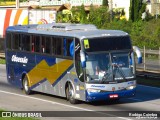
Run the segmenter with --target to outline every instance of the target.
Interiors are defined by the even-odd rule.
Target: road
[[[67,101],[63,98],[45,94],[39,93],[35,93],[29,96],[23,94],[22,90],[21,90],[8,84],[6,78],[5,65],[0,65],[0,109],[4,109],[8,111],[52,111],[52,114],[57,115],[56,120],[71,119],[69,120],[75,119],[73,116],[76,114],[79,114],[76,116],[82,116],[86,114],[90,114],[90,117],[83,117],[84,118],[76,117],[77,118],[76,119],[80,119],[93,120],[98,118],[99,120],[103,119],[116,120],[132,120],[137,118],[120,115],[116,114],[119,113],[124,113],[121,111],[133,111],[134,114],[136,110],[137,111],[156,111],[160,113],[160,88],[157,88],[139,85],[137,87],[137,92],[135,97],[133,98],[128,98],[120,99],[119,101],[115,102],[108,101],[104,102],[96,103],[90,103],[80,102],[79,104],[73,105],[72,105]],[[69,117],[64,117],[58,116],[59,114],[63,115],[66,113],[63,111],[85,111],[83,112],[70,112],[70,114],[74,114]],[[54,118],[48,117],[49,118],[44,117],[40,119],[52,119]],[[105,114],[106,116],[110,116],[108,117],[97,117]],[[60,113],[54,114],[54,111],[61,111]],[[96,117],[91,117],[93,115],[93,116],[98,116]],[[87,112],[90,111],[92,112]]]

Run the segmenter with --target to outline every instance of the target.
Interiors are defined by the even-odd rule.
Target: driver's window
[[[80,56],[80,49],[81,51],[80,43],[78,39],[75,39],[75,65],[77,74],[80,81],[84,82],[84,75],[83,70],[81,65]]]

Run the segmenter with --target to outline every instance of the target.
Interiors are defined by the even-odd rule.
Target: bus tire
[[[68,83],[68,87],[66,89],[66,96],[69,101],[71,104],[75,104],[78,103],[78,99],[77,101],[74,97],[74,90],[72,85],[70,84],[72,83]]]
[[[29,84],[28,77],[26,75],[23,79],[23,92],[24,90],[25,94],[30,95],[31,94],[31,90],[29,86]]]

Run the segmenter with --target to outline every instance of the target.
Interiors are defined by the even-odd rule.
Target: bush
[[[114,15],[113,21],[110,21],[110,15],[107,6],[95,7],[92,4],[90,7],[90,11],[88,15],[86,13],[84,9],[84,5],[83,5],[79,7],[75,7],[71,10],[73,14],[69,14],[65,15],[60,12],[57,15],[57,21],[60,22],[65,22],[80,23],[93,24],[97,26],[98,28],[105,29],[122,30],[130,34],[132,40],[132,44],[141,47],[139,48],[143,48],[143,46],[146,46],[146,48],[153,49],[159,49],[160,45],[160,18],[156,19],[149,15],[147,19],[143,21],[141,20],[136,20],[135,22],[131,21],[128,21],[124,19],[120,19],[115,16]],[[145,11],[143,10],[145,9],[141,9],[141,12]]]

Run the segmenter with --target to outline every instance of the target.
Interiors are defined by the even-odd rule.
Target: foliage
[[[5,59],[1,59],[0,57],[0,64],[5,64],[6,63]]]
[[[108,8],[104,6],[98,7],[100,8],[96,8],[92,6],[90,8],[89,19],[88,20],[90,24],[94,24],[99,28],[103,27],[103,26],[107,21],[107,23],[110,22],[110,17],[109,19],[110,16],[108,10]]]
[[[72,11],[72,15],[71,19],[72,23],[87,23],[87,15],[85,11],[84,5],[82,3],[82,5],[77,7],[73,7],[71,11]]]
[[[125,13],[123,8],[116,8],[118,9],[113,9],[113,12],[114,18],[120,20],[121,19],[125,19]]]
[[[64,14],[61,12],[59,12],[57,13],[56,22],[61,23],[71,23],[71,14]]]
[[[144,44],[148,49],[159,49],[160,45],[160,19],[159,17],[156,21],[155,17],[154,17],[147,13],[148,14],[146,19],[143,22],[141,19],[141,15],[145,10],[145,4],[139,5],[140,9],[137,10],[141,13],[135,15],[134,11],[133,14],[129,17],[131,18],[137,16],[138,16],[137,19],[128,21],[125,19],[121,19],[124,14],[125,14],[123,10],[121,9],[116,9],[112,12],[114,13],[113,16],[114,17],[112,21],[110,21],[110,15],[108,9],[108,7],[104,6],[98,7],[91,5],[89,14],[88,15],[85,11],[84,5],[83,5],[79,7],[73,7],[71,11],[71,13],[65,14],[61,13],[63,12],[58,12],[57,17],[57,22],[63,22],[76,23],[93,24],[97,26],[98,28],[103,29],[122,30],[130,34],[132,40],[132,44],[141,47],[139,48],[143,48]]]
[[[130,20],[135,21],[136,21],[140,20],[143,12],[145,12],[146,8],[146,3],[142,3],[143,0],[130,0]]]
[[[103,0],[102,6],[103,5],[104,6],[108,6],[108,0]]]

